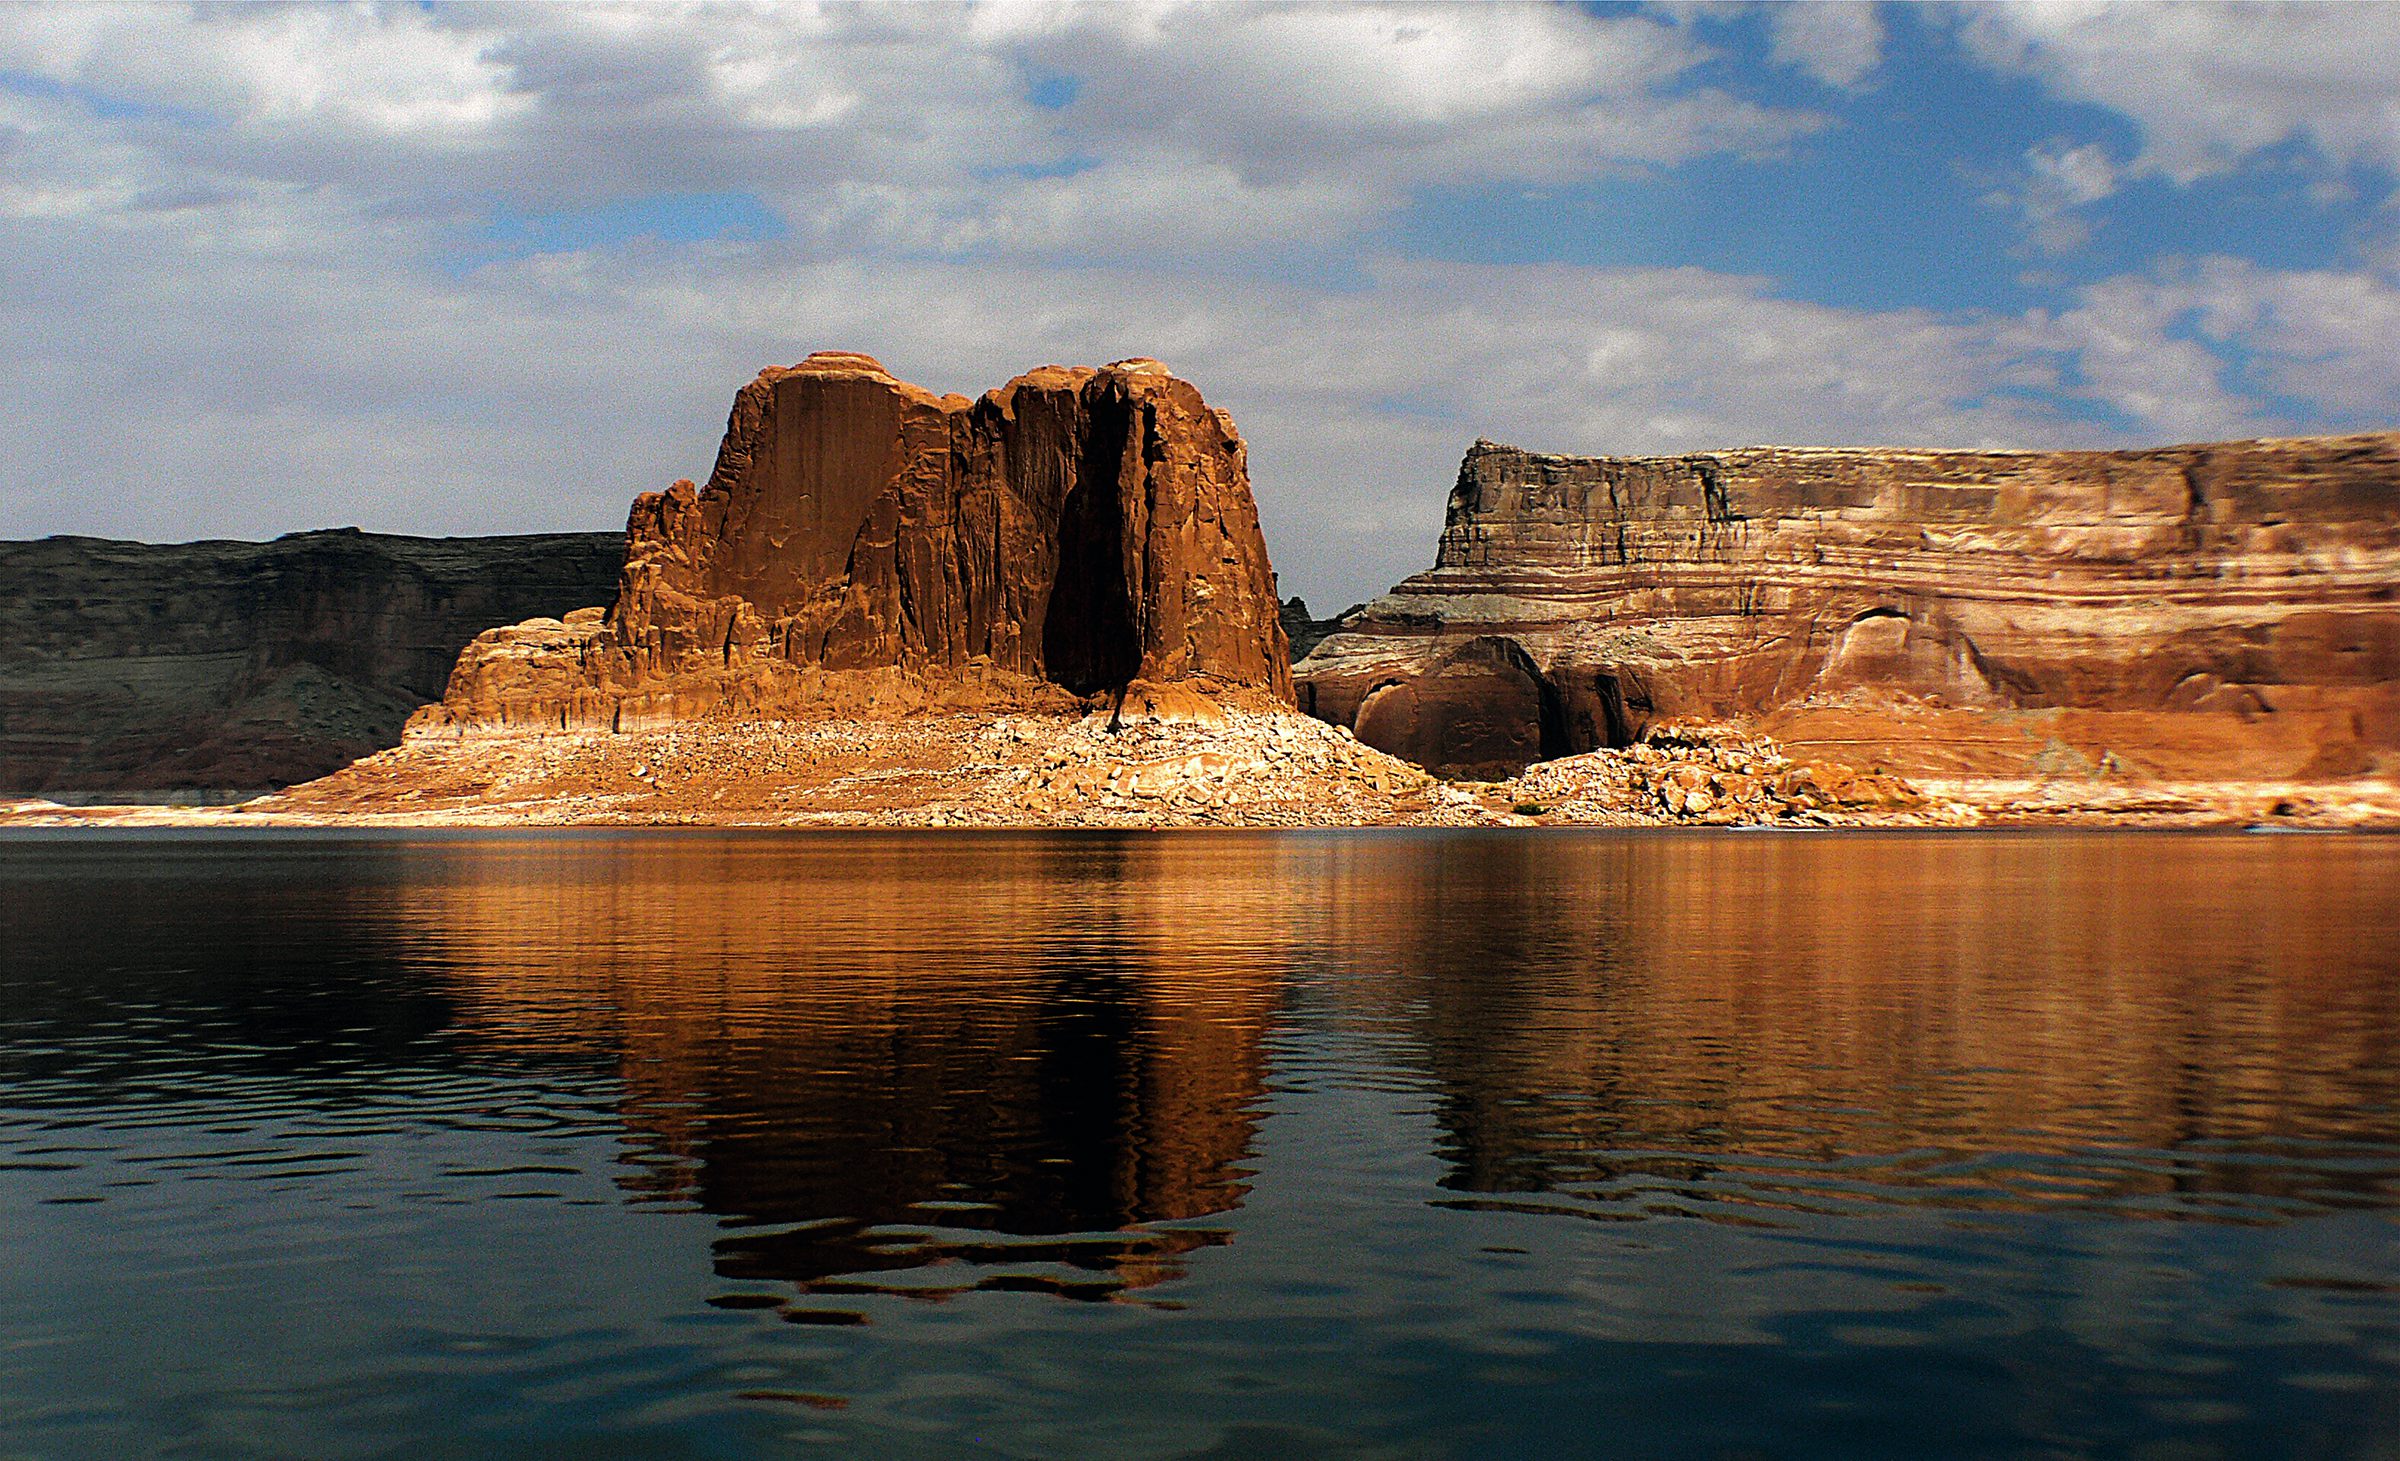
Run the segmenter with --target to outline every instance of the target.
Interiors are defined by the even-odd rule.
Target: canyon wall
[[[1748,717],[1788,742],[1919,776],[2333,779],[2400,769],[2400,432],[2101,452],[1759,449],[1659,458],[1555,457],[1479,441],[1463,460],[1434,569],[1408,579],[1318,646],[1295,670],[1301,707],[1382,748],[1442,771],[1489,774],[1631,738],[1661,719]]]
[[[1053,705],[1142,682],[1292,700],[1288,645],[1246,472],[1245,449],[1230,419],[1154,361],[1126,360],[1097,370],[1042,367],[972,401],[903,384],[866,355],[823,351],[794,368],[769,368],[738,392],[711,478],[637,498],[630,515],[625,563],[613,606],[494,630],[471,646],[420,727],[649,727],[689,719],[895,712],[942,699]]]
[[[374,750],[397,744],[409,713],[440,694],[461,648],[492,624],[565,611],[606,597],[623,561],[623,537],[618,533],[430,539],[335,530],[294,534],[266,543],[221,541],[158,545],[67,537],[0,543],[0,792],[215,795],[260,790],[317,777]]]

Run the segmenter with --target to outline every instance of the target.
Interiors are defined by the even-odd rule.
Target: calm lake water
[[[15,835],[0,849],[0,1456],[1324,1455],[1465,1456],[2400,1456],[2400,838],[2142,835],[648,835]]]

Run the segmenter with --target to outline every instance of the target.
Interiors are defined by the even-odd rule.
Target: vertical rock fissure
[[[1125,504],[1120,466],[1125,452],[1127,424],[1122,413],[1096,412],[1087,448],[1061,509],[1058,574],[1044,622],[1044,669],[1049,678],[1079,694],[1125,684],[1140,672],[1141,650],[1127,578]]]

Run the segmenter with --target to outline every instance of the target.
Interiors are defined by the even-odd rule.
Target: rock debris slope
[[[1301,706],[1377,746],[1433,768],[1489,775],[1634,739],[1662,720],[1744,718],[1792,744],[1916,775],[2329,780],[2394,770],[2400,758],[2400,432],[2109,452],[1974,452],[1766,449],[1660,458],[1554,457],[1478,441],[1458,474],[1435,567],[1404,582],[1319,645],[1297,669]]]
[[[1229,418],[1153,360],[1126,360],[1097,370],[1041,367],[973,401],[904,384],[866,355],[821,351],[795,367],[767,369],[738,393],[710,480],[639,497],[631,510],[623,574],[613,606],[493,630],[462,655],[441,703],[419,717],[419,730],[646,728],[692,720],[893,713],[939,705],[1064,705],[1091,693],[1176,684],[1290,705],[1289,653],[1239,436]]]

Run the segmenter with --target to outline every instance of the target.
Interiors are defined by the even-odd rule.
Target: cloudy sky
[[[1284,586],[1330,610],[1427,563],[1457,456],[1478,435],[1560,452],[1650,452],[1761,443],[2103,445],[2400,425],[2400,6],[1900,6],[764,6],[5,7],[0,25],[0,538],[71,532],[159,539],[268,535],[329,524],[429,533],[620,527],[631,494],[707,470],[735,386],[818,348],[864,349],[925,386],[975,393],[1035,364],[1157,355],[1238,418]]]

